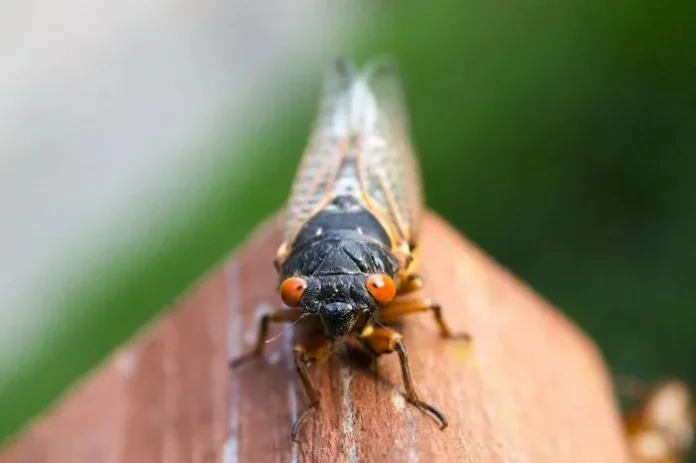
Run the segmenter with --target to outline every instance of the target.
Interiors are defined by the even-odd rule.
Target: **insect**
[[[634,463],[679,463],[685,461],[686,455],[693,443],[696,420],[692,391],[683,381],[676,379],[669,379],[652,386],[646,385],[636,380],[626,380],[622,383],[625,394],[638,400],[638,405],[626,414],[624,420],[629,449]]]
[[[409,130],[399,73],[395,62],[389,58],[374,61],[360,71],[344,57],[337,59],[324,80],[324,91],[314,129],[296,175],[285,213],[284,237],[273,263],[279,275],[279,294],[286,307],[266,314],[261,318],[256,346],[254,350],[231,361],[232,368],[262,354],[270,322],[303,323],[306,334],[293,348],[295,366],[310,403],[293,425],[291,436],[295,443],[302,423],[319,404],[319,395],[308,374],[308,366],[326,361],[342,344],[354,347],[373,356],[396,352],[399,358],[407,399],[411,404],[437,417],[443,430],[449,424],[441,411],[421,399],[411,377],[407,352],[402,335],[387,325],[409,314],[432,312],[443,337],[470,339],[467,333],[453,334],[443,317],[438,303],[417,293],[423,286],[423,280],[416,271],[420,221],[423,199],[420,172],[409,136]]]

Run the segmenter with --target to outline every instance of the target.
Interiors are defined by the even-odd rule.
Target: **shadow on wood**
[[[422,265],[426,292],[441,303],[450,326],[475,336],[470,347],[440,338],[430,314],[414,315],[406,321],[404,329],[415,384],[422,399],[437,405],[449,419],[449,427],[442,432],[430,417],[404,402],[397,355],[386,355],[379,359],[379,379],[366,370],[346,366],[339,358],[313,368],[312,376],[321,392],[321,407],[303,427],[300,446],[290,444],[291,424],[307,403],[291,363],[289,335],[267,345],[265,357],[229,373],[227,359],[251,348],[260,314],[279,305],[272,259],[281,236],[272,223],[260,228],[231,260],[208,278],[175,309],[118,352],[108,362],[11,444],[0,458],[0,463],[185,462],[339,461],[590,462],[627,462],[625,443],[609,376],[593,343],[549,305],[432,214],[425,221]],[[274,326],[273,335],[284,326]]]

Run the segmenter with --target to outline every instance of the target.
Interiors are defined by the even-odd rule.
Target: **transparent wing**
[[[304,153],[295,177],[285,214],[284,243],[290,244],[301,227],[326,201],[330,200],[331,189],[345,154],[341,147],[344,137],[340,126],[350,88],[356,74],[353,64],[346,59],[340,58],[325,77],[323,94],[310,141]]]
[[[347,60],[340,58],[325,78],[324,93],[311,138],[298,170],[287,206],[284,239],[286,246],[290,244],[303,224],[337,194],[350,194],[361,200],[382,222],[386,229],[397,241],[396,245],[413,244],[417,241],[422,199],[419,167],[415,158],[409,134],[409,125],[397,66],[392,60],[380,60],[361,73]]]
[[[410,245],[414,245],[418,239],[423,200],[420,167],[416,159],[410,135],[408,112],[404,100],[400,77],[396,63],[389,58],[376,62],[365,71],[364,77],[376,103],[376,114],[373,131],[366,139],[359,160],[361,180],[373,209],[379,209],[398,233],[401,239]]]

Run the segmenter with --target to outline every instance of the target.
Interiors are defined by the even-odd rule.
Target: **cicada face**
[[[295,291],[297,287],[305,287],[301,297],[297,304],[308,312],[319,316],[326,336],[333,338],[337,338],[347,335],[353,328],[362,315],[368,315],[375,310],[375,302],[366,287],[363,275],[312,275],[304,277],[298,276],[287,278],[281,287],[281,294],[287,299],[288,290],[286,289],[288,285],[292,286],[291,292]]]
[[[281,297],[288,306],[304,308],[307,312],[319,316],[327,336],[335,338],[348,334],[359,320],[369,316],[381,305],[388,304],[396,294],[396,275],[400,264],[388,246],[388,237],[377,220],[354,202],[339,200],[311,219],[300,232],[291,253],[280,268],[282,282],[280,286]]]

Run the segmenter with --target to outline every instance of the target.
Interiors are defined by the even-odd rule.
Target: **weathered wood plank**
[[[260,229],[232,259],[212,274],[175,309],[124,348],[20,437],[0,457],[0,463],[165,462],[365,461],[566,462],[626,462],[626,449],[608,375],[594,343],[554,309],[432,214],[425,223],[423,266],[427,293],[439,300],[452,327],[470,332],[475,338],[472,347],[441,339],[428,314],[412,316],[404,328],[415,383],[422,398],[439,406],[451,423],[443,432],[433,420],[404,402],[397,358],[388,355],[379,359],[378,375],[337,358],[312,370],[322,395],[321,409],[304,426],[301,446],[291,445],[289,435],[291,424],[306,402],[289,357],[290,335],[268,344],[265,358],[229,373],[226,359],[250,348],[256,333],[256,322],[261,311],[280,304],[274,288],[276,278],[271,262],[281,235],[271,222]]]

